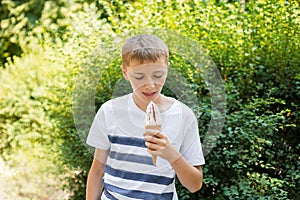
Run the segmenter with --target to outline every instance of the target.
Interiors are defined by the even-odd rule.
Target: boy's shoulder
[[[184,103],[180,101],[179,101],[181,105],[182,109],[182,112],[188,116],[195,116],[195,112],[187,105]]]
[[[179,112],[182,116],[184,120],[188,120],[195,117],[195,114],[193,110],[187,105],[181,101],[177,99],[174,98],[174,105],[172,111],[173,109],[174,114]]]
[[[113,98],[107,101],[102,104],[99,110],[112,111],[113,109],[126,108],[124,107],[128,106],[128,101],[130,97],[131,94],[128,94],[118,97]]]

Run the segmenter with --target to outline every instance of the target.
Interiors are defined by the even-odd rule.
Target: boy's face
[[[134,96],[144,103],[148,104],[150,101],[154,101],[160,97],[160,93],[165,82],[167,77],[168,69],[168,65],[165,59],[161,58],[156,62],[154,63],[150,61],[140,65],[138,61],[134,60],[126,68],[122,66],[122,71],[125,79],[130,81]]]

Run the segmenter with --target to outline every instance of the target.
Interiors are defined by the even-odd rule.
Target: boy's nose
[[[154,88],[155,87],[155,83],[151,80],[147,81],[147,83],[145,85],[146,88]]]

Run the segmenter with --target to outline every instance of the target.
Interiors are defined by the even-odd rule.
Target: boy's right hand
[[[160,132],[158,131],[154,132],[152,131],[148,132],[148,131],[144,134],[144,138],[146,141],[145,145],[148,147],[148,152],[153,155],[159,156],[164,159],[168,161],[170,163],[172,163],[178,159],[182,156],[178,150],[170,143],[168,137]]]

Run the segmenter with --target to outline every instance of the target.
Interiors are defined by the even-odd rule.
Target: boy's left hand
[[[148,147],[148,152],[153,155],[159,156],[164,159],[168,161],[170,163],[172,163],[181,157],[181,155],[178,150],[174,148],[174,147],[169,141],[168,137],[160,132],[156,132],[148,131],[144,134],[144,138],[146,141],[145,145]]]

